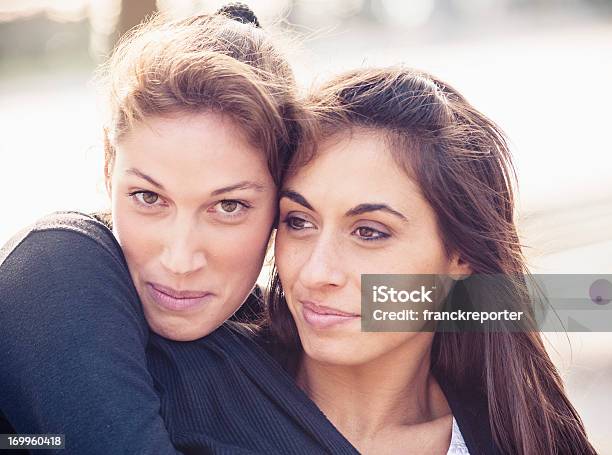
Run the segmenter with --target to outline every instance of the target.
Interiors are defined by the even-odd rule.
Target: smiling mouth
[[[195,308],[208,302],[214,295],[207,291],[192,291],[190,290],[180,291],[155,283],[146,283],[146,287],[149,295],[157,305],[165,309],[173,311],[183,311]]]
[[[302,315],[305,322],[316,329],[323,329],[361,319],[360,314],[346,312],[335,309],[308,301],[299,301],[302,305]]]

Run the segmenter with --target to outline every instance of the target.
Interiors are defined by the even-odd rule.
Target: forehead
[[[116,171],[126,168],[134,167],[160,181],[166,186],[187,187],[195,187],[222,186],[232,184],[237,180],[259,180],[265,183],[271,181],[264,152],[252,146],[238,125],[231,118],[216,113],[206,112],[149,118],[134,125],[131,131],[121,138],[117,145]]]
[[[220,154],[226,149],[231,147],[240,150],[255,151],[254,147],[250,145],[242,129],[231,117],[210,111],[194,113],[185,113],[179,112],[161,116],[154,116],[135,122],[131,129],[118,140],[117,149],[136,156],[139,152],[147,154],[160,153],[168,153],[169,149],[173,151],[175,160],[187,157],[188,153],[179,153],[183,151],[206,152],[209,159],[214,151]]]
[[[420,188],[404,167],[399,165],[391,149],[394,145],[383,131],[355,129],[350,132],[334,136],[321,142],[318,146],[314,159],[288,177],[284,183],[285,188],[295,190],[306,196],[326,198],[333,196],[361,203],[366,199],[396,200],[421,196]]]

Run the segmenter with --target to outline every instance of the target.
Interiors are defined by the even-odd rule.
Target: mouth
[[[306,323],[316,329],[324,329],[341,324],[348,323],[352,321],[359,320],[361,316],[355,313],[346,312],[322,305],[309,301],[299,301],[302,305],[302,316]]]
[[[146,286],[148,293],[154,302],[161,307],[167,310],[176,311],[184,311],[189,310],[204,304],[211,300],[213,294],[207,291],[178,290],[156,283],[147,282]]]

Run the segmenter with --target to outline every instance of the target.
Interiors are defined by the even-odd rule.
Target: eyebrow
[[[300,194],[298,192],[291,190],[282,190],[280,194],[280,199],[284,198],[284,197],[289,199],[296,203],[301,205],[306,208],[312,211],[315,211],[311,204]]]
[[[139,177],[147,181],[158,188],[162,190],[165,190],[164,186],[160,183],[155,180],[151,177],[135,168],[130,168],[126,170],[126,174],[131,174]]]
[[[261,192],[265,190],[265,186],[261,184],[256,182],[247,181],[243,181],[236,184],[220,188],[211,192],[211,196],[215,196],[233,191],[238,190],[252,189],[256,191]]]
[[[408,221],[406,217],[401,213],[399,211],[395,210],[386,204],[378,203],[362,203],[351,209],[346,212],[345,216],[349,217],[371,212],[380,211],[386,212],[395,216],[404,221]],[[279,198],[285,197],[310,210],[315,211],[311,204],[299,193],[293,190],[282,190]]]
[[[261,184],[254,182],[247,181],[243,181],[236,184],[220,188],[211,192],[211,196],[215,196],[236,190],[253,189],[260,192],[265,190],[265,186]],[[151,177],[135,168],[131,168],[125,171],[127,174],[131,174],[139,177],[147,181],[158,188],[165,191],[164,186]]]
[[[369,212],[380,211],[386,212],[395,216],[403,220],[403,221],[407,221],[407,219],[404,215],[388,206],[387,204],[375,203],[363,203],[349,210],[345,214],[345,216],[354,216]]]

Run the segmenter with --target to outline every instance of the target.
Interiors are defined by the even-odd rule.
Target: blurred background
[[[402,63],[434,73],[454,85],[474,104],[502,126],[511,142],[518,170],[518,225],[532,271],[538,273],[612,274],[612,112],[612,0],[247,0],[266,28],[277,35],[294,65],[298,80],[304,88],[339,71],[360,66]],[[0,192],[3,208],[0,220],[0,245],[23,226],[54,210],[92,211],[107,208],[102,176],[101,113],[92,79],[96,66],[102,62],[120,35],[156,10],[174,17],[213,11],[226,2],[197,0],[0,0]],[[592,441],[601,454],[612,454],[612,439],[608,414],[612,406],[612,333],[544,333],[550,353],[562,373],[571,398],[583,418]]]

